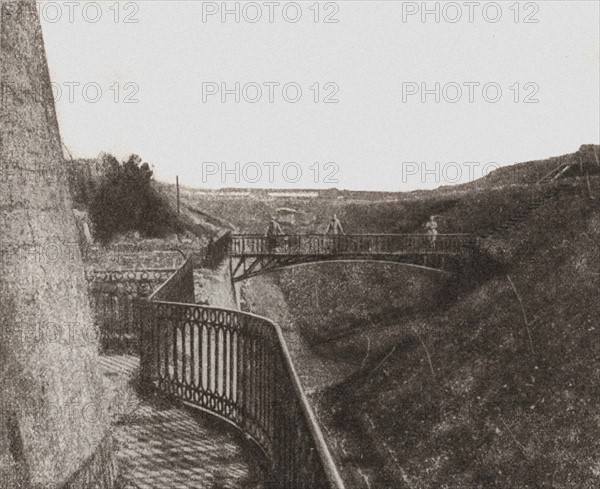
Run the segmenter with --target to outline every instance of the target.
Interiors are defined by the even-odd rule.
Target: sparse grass
[[[597,303],[598,279],[592,275],[583,276],[575,265],[584,260],[588,265],[586,272],[598,271],[597,249],[580,245],[571,235],[584,228],[598,239],[598,213],[590,215],[587,202],[550,206],[536,217],[542,221],[525,228],[539,261],[523,267],[513,262],[511,273],[532,323],[530,336],[523,326],[522,310],[510,284],[498,277],[482,283],[445,312],[424,319],[429,325],[426,341],[430,345],[438,383],[434,382],[417,343],[410,343],[390,361],[387,373],[366,379],[363,385],[353,387],[354,403],[344,396],[330,398],[347,406],[361,406],[363,414],[373,420],[373,429],[365,425],[364,436],[377,438],[387,434],[392,452],[405,463],[403,469],[412,487],[454,487],[459,488],[520,487],[592,488],[600,482],[591,472],[592,461],[600,457],[600,445],[593,433],[597,428],[599,391],[597,383],[599,352],[597,329],[599,316]],[[393,481],[388,487],[398,487],[403,477],[388,457],[386,466]]]
[[[468,270],[444,288],[419,289],[427,298],[407,294],[403,303],[397,288],[409,282],[395,273],[356,266],[348,269],[306,268],[280,274],[280,283],[304,333],[323,357],[347,360],[362,366],[358,373],[319,396],[318,412],[335,442],[336,455],[350,486],[388,488],[520,488],[594,488],[600,486],[598,463],[600,459],[600,388],[597,381],[600,373],[599,310],[599,270],[600,216],[598,204],[575,190],[534,210],[508,233],[491,239],[491,244],[507,249],[507,261],[496,270]],[[428,204],[443,216],[463,216],[471,232],[486,230],[502,211],[510,216],[533,190],[513,188],[463,195],[441,210],[438,197]],[[434,297],[443,292],[449,300],[437,302]],[[376,210],[370,208],[370,218],[377,223]]]

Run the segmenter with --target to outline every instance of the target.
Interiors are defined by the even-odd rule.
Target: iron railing
[[[312,410],[303,392],[279,327],[267,319],[235,310],[221,309],[194,304],[192,264],[188,261],[142,305],[141,366],[142,381],[173,397],[216,415],[236,426],[251,438],[264,452],[272,466],[273,481],[280,489],[340,489],[344,487]]]
[[[140,328],[139,323],[139,310],[136,306],[136,301],[141,298],[148,297],[159,285],[163,283],[174,273],[175,269],[157,269],[135,270],[86,270],[86,275],[91,306],[100,340],[102,352],[122,352],[137,353],[139,349]]]
[[[438,234],[434,236],[427,234],[404,234],[400,235],[386,234],[356,235],[281,235],[275,236],[253,235],[231,235],[228,252],[230,256],[236,257],[266,255],[293,255],[297,256],[304,255],[322,256],[335,255],[363,255],[367,256],[413,254],[466,254],[471,253],[477,241],[476,236],[464,234]]]

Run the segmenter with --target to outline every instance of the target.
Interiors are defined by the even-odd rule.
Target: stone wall
[[[0,452],[0,479],[2,487],[44,488],[63,487],[79,473],[90,473],[86,468],[102,452],[102,460],[110,459],[104,445],[108,428],[108,420],[98,363],[98,344],[88,300],[83,266],[65,172],[60,138],[40,25],[34,2],[0,0],[0,248]],[[108,477],[102,485],[110,488],[113,478]]]
[[[216,307],[239,310],[239,293],[240,289],[239,285],[232,285],[231,276],[231,271],[229,265],[229,260],[226,260],[214,269],[200,268],[194,270],[195,293],[196,303]]]

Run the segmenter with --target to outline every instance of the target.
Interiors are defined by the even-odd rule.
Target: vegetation
[[[416,309],[400,308],[387,315],[388,299],[380,293],[381,304],[367,313],[357,306],[358,298],[382,287],[381,279],[397,284],[383,273],[375,280],[348,281],[347,272],[305,268],[283,273],[280,280],[293,315],[310,319],[299,322],[302,332],[322,358],[350,362],[361,367],[344,382],[321,393],[318,409],[337,448],[337,454],[351,487],[487,489],[492,488],[591,488],[600,486],[600,443],[595,435],[600,420],[598,379],[599,371],[598,322],[600,215],[597,200],[590,199],[583,190],[564,194],[533,211],[508,231],[488,238],[489,246],[507,250],[505,263],[483,275],[478,269],[467,270],[450,284],[453,294],[443,293],[447,303],[415,301]],[[428,202],[443,218],[454,221],[461,216],[469,231],[483,234],[489,231],[488,215],[496,208],[504,208],[508,216],[526,200],[497,191],[480,196],[479,212],[471,211],[474,195],[467,195],[443,209],[435,197]],[[343,295],[321,293],[318,302],[298,286],[316,279],[330,290],[344,290]],[[336,326],[340,336],[334,341],[323,342],[324,336],[336,339]],[[348,331],[349,325],[361,327]]]
[[[164,235],[168,232],[178,231],[180,227],[176,214],[169,206],[165,199],[153,188],[153,173],[148,164],[143,162],[138,155],[132,155],[120,164],[113,156],[106,154],[101,157],[107,172],[100,180],[89,201],[89,212],[93,225],[96,238],[103,242],[107,242],[118,233],[130,231],[137,231],[148,237],[159,237]]]
[[[392,194],[388,193],[341,191],[318,191],[318,198],[267,198],[262,191],[248,191],[246,196],[228,195],[225,191],[213,194],[189,189],[185,193],[183,206],[187,212],[201,214],[203,219],[209,217],[242,232],[263,233],[270,218],[279,207],[289,207],[299,211],[295,225],[284,230],[297,233],[322,233],[333,212],[338,215],[347,233],[423,233],[425,222],[431,214],[440,215],[439,233],[473,233],[484,235],[493,232],[498,223],[511,217],[513,212],[527,207],[528,203],[542,198],[548,183],[535,184],[546,175],[555,175],[557,170],[566,169],[552,184],[568,187],[576,182],[582,193],[591,194],[587,182],[598,178],[600,170],[600,145],[583,145],[577,152],[563,156],[513,165],[497,169],[485,177],[466,184],[442,187],[433,191],[419,191]]]
[[[600,272],[600,190],[596,159],[588,159],[588,171],[541,184],[534,184],[558,164],[530,163],[512,173],[530,175],[529,183],[514,179],[506,171],[470,185],[402,195],[394,203],[352,199],[294,204],[306,214],[299,232],[314,230],[334,210],[350,232],[422,232],[422,224],[429,214],[437,214],[441,232],[466,232],[483,236],[481,250],[488,261],[463,270],[449,280],[432,281],[432,277],[388,265],[346,265],[324,264],[287,269],[252,281],[251,310],[273,318],[284,308],[292,325],[281,324],[284,330],[300,331],[312,354],[322,359],[322,370],[328,373],[346,367],[345,380],[322,390],[312,390],[314,403],[348,487],[362,488],[467,489],[520,488],[592,489],[600,486],[600,441],[596,435],[600,421],[599,399],[600,349],[598,340]],[[243,227],[247,200],[215,199],[207,204],[211,210]],[[261,280],[266,290],[276,284],[282,291],[283,307],[268,294],[260,305]],[[250,202],[251,211],[268,215],[269,208],[285,204]],[[313,367],[303,372],[304,357],[295,358],[300,377],[319,375]],[[327,383],[316,380],[311,388]]]

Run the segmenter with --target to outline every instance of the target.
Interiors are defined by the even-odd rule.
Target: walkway
[[[141,398],[134,388],[134,381],[139,365],[139,358],[132,356],[101,356],[101,364],[110,398],[110,406],[118,457],[122,489],[217,489],[236,488],[258,489],[264,487],[264,474],[250,444],[237,431],[213,417],[195,410],[175,406],[159,397]]]

